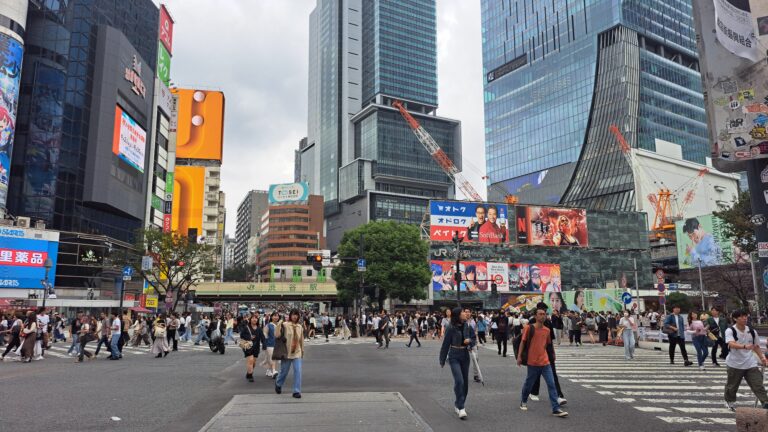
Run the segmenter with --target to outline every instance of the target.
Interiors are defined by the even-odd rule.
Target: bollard
[[[742,432],[768,432],[768,410],[759,408],[736,408],[736,419],[737,431]]]

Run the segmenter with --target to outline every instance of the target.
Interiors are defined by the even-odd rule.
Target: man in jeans
[[[768,365],[768,361],[760,348],[761,344],[760,338],[754,330],[746,325],[748,317],[748,313],[740,309],[732,313],[732,317],[735,323],[733,327],[726,329],[725,334],[725,340],[730,350],[726,359],[727,373],[727,380],[724,395],[726,407],[732,411],[736,411],[734,405],[742,378],[743,377],[764,408],[768,409],[768,395],[763,383],[763,375],[758,367],[758,357],[761,365]]]
[[[94,355],[98,356],[102,343],[111,355],[112,354],[109,337],[109,321],[105,313],[101,312],[99,316],[99,324],[97,327],[97,336],[99,337],[99,341]]]
[[[528,399],[535,382],[543,376],[548,388],[548,393],[552,409],[552,415],[559,417],[565,417],[569,414],[562,410],[558,401],[558,396],[552,370],[547,351],[547,346],[552,344],[550,329],[545,326],[546,314],[546,309],[536,309],[535,322],[533,320],[523,330],[522,340],[517,358],[517,366],[522,366],[524,352],[527,357],[527,376],[522,391],[521,410],[526,411]],[[554,360],[554,350],[551,356]]]
[[[111,341],[111,356],[108,358],[111,360],[119,360],[121,356],[119,348],[119,343],[121,339],[122,335],[122,330],[121,321],[118,316],[118,312],[112,312],[112,319],[110,327]]]

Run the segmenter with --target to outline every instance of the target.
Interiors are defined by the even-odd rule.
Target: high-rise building
[[[248,264],[254,264],[248,260],[248,243],[250,238],[259,238],[260,232],[261,216],[267,211],[268,205],[268,192],[259,190],[250,190],[246,195],[239,205],[237,211],[237,215],[234,254],[234,265],[239,267]]]
[[[305,137],[300,140],[298,149],[294,151],[294,182],[301,182],[306,180],[302,178],[302,153],[306,150],[308,146],[307,137]],[[307,161],[308,165],[311,162]]]
[[[19,103],[7,206],[11,214],[41,220],[50,228],[65,231],[104,235],[128,242],[145,219],[148,167],[147,139],[153,120],[153,84],[157,56],[159,9],[152,0],[138,0],[128,2],[112,1],[29,2],[25,33],[25,54],[21,76],[22,96]]]
[[[482,24],[487,173],[489,177],[489,200],[501,200],[505,194],[516,195],[521,203],[561,204],[598,209],[633,210],[637,207],[632,166],[624,158],[611,126],[616,126],[631,147],[654,151],[657,139],[681,145],[684,160],[702,164],[710,153],[690,0],[594,0],[587,2],[560,0],[481,0]]]
[[[235,240],[228,235],[225,235],[224,240],[224,249],[223,264],[225,270],[230,269],[234,267],[234,258],[235,244]]]
[[[300,179],[309,183],[312,193],[324,196],[328,246],[335,251],[345,231],[372,220],[392,220],[419,224],[427,211],[429,198],[453,198],[455,186],[419,142],[391,103],[400,99],[457,165],[461,164],[460,122],[436,116],[437,97],[436,0],[318,0],[310,19],[308,143],[296,153],[300,163]]]

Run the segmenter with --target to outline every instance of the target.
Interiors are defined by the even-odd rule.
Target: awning
[[[128,309],[130,310],[138,313],[149,313],[153,312],[153,311],[143,307],[132,307]]]

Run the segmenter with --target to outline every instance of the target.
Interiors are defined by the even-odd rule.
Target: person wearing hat
[[[474,330],[467,322],[470,316],[470,311],[457,307],[452,310],[450,324],[446,330],[439,356],[439,365],[444,368],[447,359],[450,366],[454,381],[455,405],[455,412],[460,419],[466,419],[465,403],[468,393],[468,379],[470,360],[470,350],[476,346],[476,338]]]
[[[559,381],[556,370],[555,361],[556,358],[554,348],[555,335],[552,320],[547,316],[542,324],[550,330],[550,338],[552,342],[551,344],[547,345],[547,355],[551,368],[558,397],[557,401],[560,405],[564,405],[568,402],[564,397]],[[540,378],[534,382],[530,395],[530,399],[534,401],[539,401]],[[543,302],[539,302],[536,307],[537,310],[543,310],[546,312],[548,309],[548,305]]]

